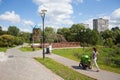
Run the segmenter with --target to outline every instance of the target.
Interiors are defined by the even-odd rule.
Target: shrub
[[[0,36],[0,46],[4,47],[8,47],[13,45],[14,40],[14,36],[10,35],[5,35],[7,34]]]
[[[113,51],[111,51],[111,52],[108,56],[110,59],[111,63],[115,65],[120,67],[120,56],[119,58],[120,54],[120,50],[119,47],[115,47]]]
[[[104,46],[112,47],[114,44],[112,38],[108,38],[108,40],[107,38],[104,44],[106,45]]]
[[[24,41],[21,37],[15,37],[14,42],[15,45],[22,45]]]

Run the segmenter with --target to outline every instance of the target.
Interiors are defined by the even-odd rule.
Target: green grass
[[[88,54],[90,56],[92,53],[92,48],[88,47],[90,48],[86,48],[85,47],[84,52],[82,48],[78,48],[68,49],[55,49],[51,52],[61,56],[74,60],[79,62],[80,60],[81,55],[84,54]],[[106,62],[107,59],[105,59],[109,56],[106,56],[110,54],[109,53],[113,50],[111,48],[99,47],[97,47],[99,53],[98,60],[98,64],[100,67],[100,68],[108,71],[115,72],[120,74],[120,67],[114,66],[112,66],[108,64],[106,65],[107,60]]]
[[[21,51],[25,52],[29,52],[33,51],[33,48],[29,47],[23,47],[19,48]],[[42,49],[40,48],[35,48],[35,51],[38,50]]]
[[[56,49],[52,51],[52,52],[61,56],[63,56],[74,60],[79,61],[80,59],[81,58],[76,58],[77,54],[80,54],[78,53],[82,54],[83,53],[81,49],[77,48],[73,49]],[[73,55],[73,53],[74,53],[74,54]]]
[[[0,52],[6,52],[7,48],[0,48]]]
[[[46,57],[46,59],[44,60],[41,58],[35,58],[36,60],[44,65],[55,73],[60,76],[65,80],[95,80],[91,78],[79,73],[79,72],[74,71],[73,69],[69,68],[68,67],[61,64],[51,59]]]

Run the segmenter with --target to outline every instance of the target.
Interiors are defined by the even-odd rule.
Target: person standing
[[[100,71],[99,67],[97,63],[97,60],[98,52],[96,48],[93,48],[92,57],[93,61],[93,65],[95,65],[97,69],[97,73],[98,72]]]

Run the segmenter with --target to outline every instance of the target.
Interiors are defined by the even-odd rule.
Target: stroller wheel
[[[81,67],[81,63],[79,63],[79,67]]]

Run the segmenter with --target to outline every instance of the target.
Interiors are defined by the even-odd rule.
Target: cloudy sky
[[[120,28],[120,0],[0,0],[0,25],[5,31],[11,24],[11,26],[15,25],[16,26],[22,31],[26,31],[31,32],[33,27],[36,25],[37,25],[42,28],[42,23],[40,14],[39,14],[42,9],[46,9],[47,11],[45,19],[45,26],[50,26],[56,29],[62,27],[71,27],[72,24],[82,23],[86,23],[89,24],[89,28],[93,29],[92,24],[92,20],[96,18],[102,18],[109,19],[109,28],[116,27],[114,26],[119,26]]]

